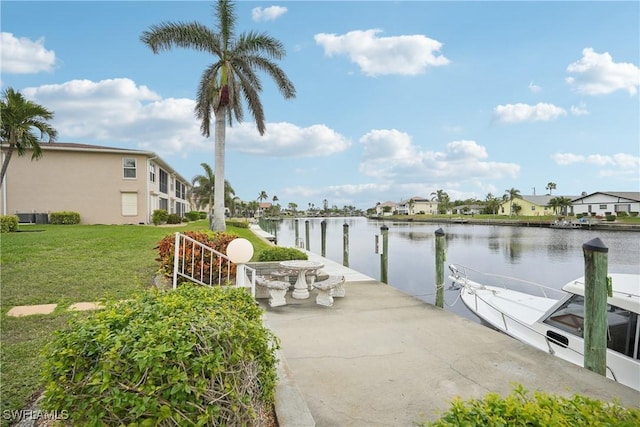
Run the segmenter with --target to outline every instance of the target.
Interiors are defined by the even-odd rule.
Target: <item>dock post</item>
[[[585,279],[584,318],[584,367],[601,375],[606,375],[607,324],[607,299],[608,249],[598,237],[582,245],[585,262]]]
[[[349,226],[347,223],[343,224],[343,266],[348,267],[349,267]]]
[[[381,227],[382,243],[382,249],[380,269],[381,282],[387,284],[388,284],[388,276],[387,278],[388,270],[388,228],[385,224]]]
[[[321,223],[321,255],[322,257],[326,257],[326,232],[327,224],[326,220],[322,220]]]
[[[305,239],[306,237],[305,246],[306,250],[309,251],[310,249],[310,238],[309,240],[310,232],[310,225],[309,220],[306,220],[305,223]]]
[[[437,307],[444,308],[444,273],[445,251],[445,234],[441,227],[435,231],[435,250],[436,254],[435,263],[435,269],[436,275],[435,279],[436,295],[436,299],[435,303]]]

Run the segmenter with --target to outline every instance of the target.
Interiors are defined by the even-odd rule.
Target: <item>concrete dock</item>
[[[277,394],[278,404],[286,415],[279,419],[280,427],[295,426],[414,426],[418,423],[437,419],[455,396],[464,399],[481,398],[490,391],[507,396],[517,383],[529,390],[567,396],[577,393],[609,402],[615,397],[626,407],[640,407],[640,392],[519,342],[501,333],[429,304],[364,275],[308,251],[309,259],[323,261],[326,273],[346,275],[346,298],[336,298],[332,308],[315,305],[315,292],[307,300],[295,300],[287,296],[288,305],[270,309],[265,299],[259,302],[265,309],[265,322],[280,339],[283,373],[288,392]]]

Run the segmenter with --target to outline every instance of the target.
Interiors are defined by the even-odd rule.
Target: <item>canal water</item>
[[[435,231],[441,228],[445,234],[445,264],[454,263],[484,272],[518,278],[558,289],[571,280],[584,275],[584,258],[582,245],[598,237],[608,249],[608,272],[640,274],[640,235],[636,232],[546,228],[443,223],[425,223],[372,220],[361,217],[342,218],[301,218],[297,220],[298,236],[306,248],[306,222],[309,222],[309,251],[321,255],[321,221],[326,221],[326,250],[325,257],[339,263],[343,264],[343,225],[348,224],[348,262],[350,268],[380,281],[380,255],[375,253],[375,236],[380,235],[382,226],[388,227],[388,284],[402,291],[430,303],[435,304]],[[286,219],[262,225],[266,232],[276,235],[278,246],[296,246],[296,219]],[[457,299],[458,292],[449,288],[448,268],[445,268],[445,309],[476,321],[476,317]]]

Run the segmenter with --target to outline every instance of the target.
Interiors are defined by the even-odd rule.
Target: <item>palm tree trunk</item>
[[[215,112],[215,169],[214,174],[215,178],[214,189],[214,209],[213,222],[211,230],[216,231],[225,231],[226,229],[224,204],[225,196],[224,192],[225,174],[224,168],[225,164],[225,146],[226,124],[226,108],[222,107]]]
[[[12,156],[14,148],[14,144],[9,144],[2,166],[2,169],[0,173],[0,185],[2,185],[8,166],[10,160]]]

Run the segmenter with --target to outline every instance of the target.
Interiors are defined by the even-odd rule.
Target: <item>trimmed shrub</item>
[[[208,217],[208,216],[207,212],[200,211],[199,213],[200,217],[200,219],[207,219]]]
[[[637,217],[639,213],[638,211],[630,211],[629,213],[631,217]]]
[[[169,215],[167,210],[162,209],[158,209],[153,211],[152,217],[152,221],[154,225],[159,225],[166,222]]]
[[[182,219],[180,216],[180,215],[174,213],[168,215],[166,221],[167,224],[178,224],[182,223]]]
[[[181,248],[179,255],[179,266],[184,266],[184,273],[190,275],[203,282],[212,285],[221,285],[224,283],[209,283],[210,277],[216,282],[219,274],[225,281],[228,276],[235,276],[236,266],[225,262],[218,266],[217,257],[211,258],[206,256],[201,263],[202,249],[196,245],[190,245],[188,244]],[[186,231],[181,233],[225,255],[229,243],[238,237],[236,235],[224,232],[197,231]],[[169,234],[159,242],[157,248],[160,256],[155,260],[160,261],[160,270],[166,277],[171,277],[173,273],[175,248],[175,234]],[[178,278],[179,283],[189,282],[186,278]],[[192,264],[191,260],[196,260],[196,264]]]
[[[275,261],[298,260],[307,260],[308,256],[303,252],[297,249],[293,248],[281,247],[276,246],[265,249],[259,253],[257,257],[257,261],[262,262]]]
[[[236,227],[241,228],[249,228],[249,223],[248,221],[238,220],[230,220],[226,221],[226,223],[227,225]]]
[[[190,221],[196,221],[200,219],[200,212],[196,211],[185,212],[185,217]]]
[[[605,220],[606,218],[606,221],[612,222],[616,220],[616,215],[614,215],[608,214],[610,215],[606,215]]]
[[[66,330],[57,332],[43,351],[43,383],[45,390],[41,405],[44,410],[67,409],[73,425],[153,426],[186,425],[202,426],[223,425],[254,425],[258,415],[270,409],[274,401],[277,379],[275,350],[279,347],[277,339],[262,323],[262,310],[245,290],[185,286],[168,292],[148,291],[135,299],[111,304],[90,316],[75,316]]]
[[[77,212],[73,212],[61,211],[59,212],[51,212],[49,215],[49,224],[64,224],[66,225],[71,224],[80,224],[80,214]]]
[[[615,214],[619,217],[627,217],[628,215],[626,211],[620,211]]]
[[[518,385],[510,395],[504,398],[496,393],[489,393],[481,400],[473,400],[463,401],[457,398],[451,403],[451,407],[438,421],[422,424],[424,426],[440,427],[451,426],[526,426],[535,427],[558,426],[635,426],[640,425],[640,408],[629,409],[622,407],[616,400],[612,403],[606,403],[578,394],[568,398],[537,392],[531,398],[522,386]]]
[[[19,220],[18,215],[2,215],[0,218],[0,232],[3,233],[14,232],[18,230]]]

